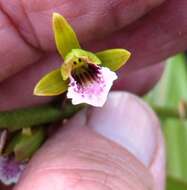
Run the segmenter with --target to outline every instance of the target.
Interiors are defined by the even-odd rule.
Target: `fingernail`
[[[135,96],[128,93],[120,92],[115,92],[110,94],[106,103],[103,108],[93,108],[88,111],[89,118],[88,119],[88,126],[98,133],[113,141],[117,143],[125,148],[133,154],[146,166],[147,166],[153,161],[154,155],[156,151],[158,138],[158,129],[160,126],[159,122],[156,116],[150,108],[139,98]]]

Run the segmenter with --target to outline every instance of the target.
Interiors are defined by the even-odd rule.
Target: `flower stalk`
[[[11,132],[25,128],[32,127],[36,127],[40,125],[46,124],[62,120],[63,119],[69,118],[72,116],[84,107],[84,105],[82,104],[75,106],[71,104],[67,103],[63,106],[63,108],[51,105],[47,105],[34,107],[29,108],[19,109],[11,111],[0,112],[0,128],[3,129],[7,129]]]
[[[63,107],[63,109],[59,107],[52,105],[39,106],[30,108],[19,109],[11,111],[1,112],[0,113],[0,128],[4,129],[5,128],[12,132],[18,130],[25,128],[28,128],[28,126],[33,127],[37,127],[37,126],[51,123],[70,118],[75,114],[86,106],[85,104],[81,104],[76,106],[69,103],[66,103]],[[151,105],[151,106],[156,113],[163,118],[181,118],[181,113],[178,108],[173,108],[160,106],[152,104]],[[187,120],[187,116],[183,118]]]

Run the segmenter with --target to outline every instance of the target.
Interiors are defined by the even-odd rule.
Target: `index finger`
[[[78,34],[82,42],[99,38],[105,35],[121,28],[137,19],[147,12],[153,7],[161,3],[164,0],[151,0],[147,1],[143,0],[134,1],[128,0],[111,0],[113,1],[104,0],[100,1],[84,0],[78,3],[72,0],[54,0],[50,1],[46,0],[41,1],[39,0],[24,0],[22,1],[18,0],[12,1],[0,0],[0,22],[2,23],[0,29],[0,44],[3,44],[0,48],[0,81],[1,81],[21,70],[27,66],[36,62],[43,56],[45,56],[44,51],[55,51],[54,42],[51,27],[51,14],[55,11],[64,15],[74,27]]]

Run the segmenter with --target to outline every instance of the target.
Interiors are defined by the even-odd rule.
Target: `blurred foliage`
[[[167,183],[167,190],[187,190],[187,183],[185,183],[185,182],[175,178],[169,177],[168,176]]]
[[[158,84],[145,98],[151,105],[155,105],[163,108],[159,116],[161,120],[165,137],[167,154],[167,172],[168,176],[167,185],[167,190],[180,190],[187,189],[187,120],[181,117],[170,117],[170,113],[167,113],[169,109],[173,110],[179,110],[179,115],[186,117],[185,108],[183,105],[187,102],[187,62],[185,54],[180,54],[174,57],[173,57],[168,60],[162,77]]]

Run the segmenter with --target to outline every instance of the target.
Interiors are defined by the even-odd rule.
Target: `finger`
[[[146,13],[153,7],[161,3],[164,0],[151,0],[147,1],[143,0],[134,1],[128,0],[115,0],[109,1],[105,0],[101,1],[90,1],[82,0],[81,3],[76,3],[72,0],[68,1],[54,0],[50,1],[46,0],[42,1],[38,0],[22,0],[24,1],[16,0],[12,1],[0,0],[0,21],[3,23],[0,29],[0,44],[4,44],[0,48],[1,65],[4,65],[0,67],[0,81],[19,71],[30,64],[36,62],[39,58],[43,56],[43,50],[55,50],[53,36],[51,26],[51,16],[54,11],[56,11],[64,15],[71,22],[78,34],[82,42],[97,38],[115,30],[117,30],[132,22]],[[103,22],[106,25],[103,27]]]
[[[187,15],[186,9],[187,5],[187,0],[181,0],[179,4],[177,0],[169,0],[164,3],[159,7],[151,11],[150,13],[127,28],[124,29],[119,32],[108,37],[103,40],[98,41],[94,41],[87,46],[93,50],[117,47],[123,47],[129,49],[132,53],[131,59],[128,62],[125,68],[120,70],[121,73],[125,72],[133,71],[140,68],[157,63],[164,60],[164,59],[177,53],[186,50],[187,46],[187,21],[186,23]]]
[[[20,182],[14,190],[20,190],[24,189],[31,190],[35,189],[39,190],[44,188],[47,190],[54,189],[75,189],[79,190],[90,189],[88,190],[97,189],[103,190],[108,189],[120,189],[124,190],[129,189],[135,190],[137,189],[142,190],[151,189],[164,190],[164,158],[163,143],[158,120],[151,110],[139,99],[134,96],[127,93],[117,93],[111,93],[106,105],[101,109],[96,108],[83,111],[78,114],[70,121],[50,140],[41,148],[31,161]]]
[[[127,32],[122,32],[121,37],[119,34],[119,40],[114,34],[113,38],[115,39],[112,43],[113,47],[122,46],[121,43],[125,44],[133,52],[132,57],[130,61],[125,68],[120,71],[119,75],[123,78],[125,71],[132,70],[134,67],[134,70],[143,67],[145,63],[145,65],[149,65],[153,64],[171,54],[177,51],[183,50],[186,46],[187,37],[185,17],[186,13],[184,8],[187,6],[186,1],[182,0],[179,4],[175,0],[171,0],[161,6],[158,10],[147,16],[132,29]],[[8,99],[13,100],[12,95],[7,95],[7,91],[14,92],[11,90],[13,85],[14,85],[20,89],[23,86],[29,86],[30,83],[24,84],[24,82],[27,77],[24,77],[23,83],[19,82],[18,84],[14,78],[10,84],[11,85],[6,85],[6,92],[4,92],[4,88],[0,88],[0,94],[4,94],[3,98],[1,99],[3,103],[0,105],[5,105],[7,101],[6,97],[11,97]],[[104,48],[112,46],[111,43],[111,39],[108,39],[109,43],[105,42],[96,43],[97,47]],[[32,98],[31,92],[34,84],[33,82],[28,91],[28,99],[31,97],[31,104],[36,102],[32,102]],[[33,81],[36,81],[35,76],[33,71]],[[36,71],[40,69],[40,66],[34,68]],[[25,105],[29,105],[26,103],[22,103],[20,106]],[[137,80],[141,81],[145,78],[141,76],[141,80]],[[125,83],[119,82],[120,86]],[[19,95],[15,97],[20,96],[18,92],[15,93]],[[17,102],[22,102],[22,100],[18,100]],[[93,48],[94,43],[91,43]],[[29,102],[26,99],[24,102]],[[167,18],[173,18],[171,19],[165,19]],[[170,32],[164,32],[168,30]],[[49,63],[53,65],[53,62]],[[134,81],[137,81],[136,77]],[[13,106],[16,103],[12,103]],[[152,72],[153,76],[155,74]],[[37,79],[41,78],[39,76]],[[129,87],[126,88],[129,90]],[[19,106],[19,103],[16,105]],[[125,40],[123,43],[123,39]],[[116,42],[120,41],[120,43]],[[133,88],[133,92],[135,91]]]
[[[119,73],[119,78],[114,84],[113,90],[124,90],[130,92],[134,94],[140,95],[144,95],[152,89],[157,83],[160,79],[163,73],[164,69],[164,62],[162,62],[157,64],[137,70],[134,71],[129,73],[127,72],[123,73]]]
[[[24,67],[33,63],[33,61],[39,60],[40,56],[37,52],[36,50],[29,46],[28,45],[20,36],[17,31],[14,27],[11,22],[5,14],[0,10],[0,45],[1,43],[0,50],[0,81],[4,80],[3,79],[8,77],[15,73],[15,71],[17,71]]]
[[[0,111],[10,110],[16,108],[32,106],[49,102],[52,100],[52,97],[42,97],[34,96],[33,93],[34,88],[36,84],[40,79],[42,76],[54,69],[60,66],[60,64],[59,57],[55,56],[50,56],[46,58],[46,61],[43,61],[33,65],[20,72],[16,75],[15,76],[0,83]]]
[[[33,106],[49,102],[54,98],[38,97],[33,95],[33,91],[34,87],[41,77],[50,71],[60,66],[60,62],[58,56],[50,56],[44,61],[36,64],[24,70],[17,75],[3,82],[0,86],[0,111],[10,110],[13,109],[23,107]],[[159,79],[161,75],[163,70],[163,65],[159,64],[128,74],[127,72],[126,74],[122,73],[119,76],[119,80],[116,81],[114,85],[114,90],[127,90],[134,93],[141,95],[145,93],[154,86]],[[142,80],[136,80],[140,78]]]
[[[143,0],[134,1],[126,0],[114,0],[110,1],[104,0],[101,1],[83,0],[79,3],[76,3],[72,0],[67,1],[63,0],[51,1],[45,0],[41,2],[40,0],[25,0],[20,2],[19,0],[14,1],[14,3],[9,3],[8,4],[6,0],[2,0],[2,6],[4,10],[8,13],[14,22],[18,24],[21,28],[20,33],[28,39],[31,44],[46,50],[54,48],[51,27],[51,16],[53,12],[58,12],[62,14],[71,21],[71,22],[76,29],[82,41],[86,41],[97,38],[96,33],[102,36],[109,33],[119,29],[132,22],[143,15],[151,9],[156,6],[160,4],[164,0],[151,0],[147,1]],[[18,9],[22,12],[16,14],[12,11],[13,5],[20,7],[20,6],[24,9]],[[28,35],[28,31],[30,33],[35,32],[35,41],[37,41],[38,45],[33,40],[29,39]],[[22,25],[23,23],[27,23],[29,19],[32,28],[28,28],[28,25]],[[24,15],[23,10],[27,16],[19,18]],[[103,28],[103,23],[106,25]]]

